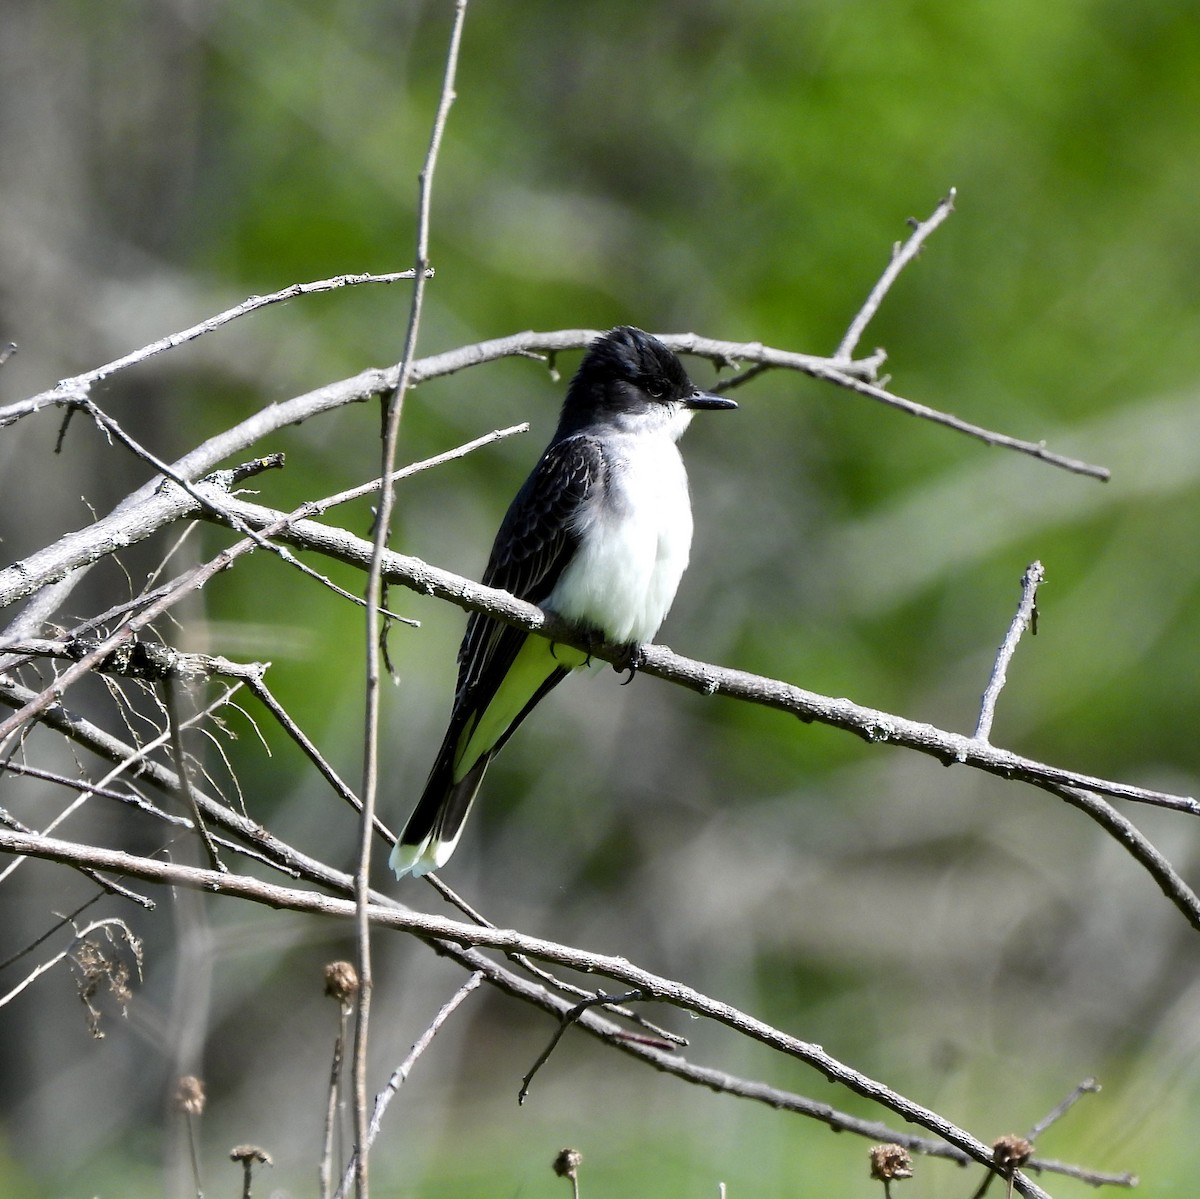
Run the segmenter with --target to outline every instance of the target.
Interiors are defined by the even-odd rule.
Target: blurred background
[[[1193,3],[693,0],[688,4],[515,2],[472,5],[435,191],[423,354],[521,330],[625,324],[830,354],[912,218],[956,186],[958,209],[892,291],[862,347],[885,346],[895,392],[1113,469],[1105,485],[981,444],[799,376],[773,374],[740,391],[738,414],[696,421],[685,442],[698,525],[691,569],[659,639],[679,651],[968,733],[1028,562],[1045,563],[1038,636],[1022,643],[996,718],[995,743],[1059,765],[1191,795],[1199,789],[1200,540],[1200,26]],[[1200,997],[1196,936],[1136,863],[1081,815],[1046,795],[756,709],[606,672],[563,685],[500,757],[445,879],[498,924],[629,958],[778,1023],[988,1139],[1027,1128],[1089,1074],[1105,1086],[1041,1139],[1044,1155],[1138,1175],[1152,1196],[1194,1196]],[[449,2],[9,0],[0,44],[0,337],[21,347],[0,373],[0,403],[8,404],[258,293],[343,272],[401,270],[412,263],[414,200],[449,39]],[[180,1128],[167,1100],[181,1068],[203,1075],[210,1094],[197,1135],[208,1195],[238,1193],[229,1147],[254,1141],[275,1155],[259,1194],[313,1195],[336,1007],[321,995],[323,963],[353,953],[345,928],[217,900],[161,897],[151,915],[104,900],[146,940],[145,982],[95,1042],[65,971],[47,974],[0,1013],[0,1192],[51,1196],[188,1194]],[[475,994],[420,1062],[389,1114],[372,1173],[384,1195],[563,1195],[549,1164],[563,1144],[582,1150],[585,1194],[777,1196],[875,1193],[862,1143],[789,1115],[684,1086],[568,1034],[518,1109],[515,1092],[554,1028],[504,998]],[[372,285],[278,305],[101,385],[93,397],[168,460],[264,406],[400,356],[409,291]],[[404,407],[401,456],[412,461],[524,419],[533,430],[401,486],[393,545],[477,578],[504,508],[549,436],[575,355],[562,355],[558,382],[527,360],[491,365],[419,388]],[[348,780],[360,781],[363,631],[359,610],[258,554],[214,582],[173,635],[182,646],[272,663],[270,685]],[[7,564],[89,520],[146,480],[146,470],[77,419],[55,458],[60,416],[49,410],[0,434],[0,553]],[[463,612],[394,590],[392,605],[423,623],[390,639],[401,682],[386,691],[383,819],[398,827],[419,790],[448,712]],[[256,820],[342,869],[353,862],[356,821],[249,702],[213,733]],[[270,437],[289,465],[255,483],[264,502],[285,508],[375,475],[379,409],[368,404]],[[463,976],[402,937],[378,936],[373,1052],[380,1084]],[[809,1071],[693,1021],[651,1011],[693,1039],[687,1057],[880,1118]],[[0,960],[21,948],[91,890],[65,870],[30,863],[0,891]],[[1128,812],[1195,886],[1198,836],[1189,818],[1141,809]],[[62,792],[5,777],[4,802],[40,828],[64,801]],[[109,565],[71,597],[74,616],[119,603],[131,584]],[[978,1178],[920,1160],[914,1192],[963,1197]],[[445,909],[423,884],[386,882],[381,852],[377,880],[413,906]],[[165,537],[125,559],[136,585],[168,549]],[[99,690],[77,701],[120,732],[119,708]],[[226,538],[206,529],[186,552],[211,554]],[[36,954],[5,970],[0,992],[29,973]],[[1082,1183],[1041,1179],[1055,1195],[1082,1193]],[[92,836],[121,844],[97,809]],[[337,518],[365,535],[363,505]]]

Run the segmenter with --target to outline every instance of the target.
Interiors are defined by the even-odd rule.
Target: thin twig
[[[323,280],[291,285],[267,296],[252,296],[237,305],[184,330],[170,335],[83,374],[62,380],[53,388],[19,403],[0,409],[0,428],[48,405],[74,401],[87,396],[92,385],[115,373],[211,332],[230,322],[271,304],[305,295],[325,292],[348,286],[370,283],[391,283],[412,278],[412,271],[382,274],[345,274]]]
[[[946,219],[954,209],[956,189],[951,188],[947,196],[942,199],[931,216],[923,222],[911,222],[914,231],[904,244],[895,248],[891,261],[873,288],[864,304],[852,321],[835,354],[837,359],[851,359],[865,328],[877,312],[885,296],[900,273],[918,254],[924,242]]]
[[[183,744],[178,701],[178,682],[170,678],[165,681],[163,688],[171,750],[176,766],[176,773],[179,780],[181,797],[192,818],[196,830],[199,835],[211,868],[222,873],[227,870],[220,857],[196,801],[192,786],[186,755]]]
[[[185,1126],[186,1126],[192,1177],[196,1190],[196,1199],[205,1199],[202,1185],[196,1132],[193,1120],[193,1114],[189,1111],[184,1111]]]
[[[41,976],[63,961],[71,958],[77,946],[83,942],[94,932],[104,930],[110,941],[113,941],[111,929],[115,927],[120,931],[127,946],[136,946],[138,942],[125,922],[117,917],[107,917],[93,922],[82,929],[75,929],[71,943],[67,947],[36,968],[6,994],[0,997],[0,1008],[5,1006]],[[134,949],[135,955],[140,954],[140,949]]]
[[[122,426],[89,400],[81,400],[80,404],[104,431],[114,437],[133,453],[146,462],[202,505],[207,503],[205,496],[190,479],[176,471],[171,465],[160,459],[124,430]],[[273,543],[254,530],[234,519],[229,521],[236,532],[251,538],[262,549],[277,556],[283,561],[340,597],[358,605],[365,603],[359,597],[339,586],[298,559],[286,549]],[[389,618],[415,627],[417,622],[394,613],[388,613]],[[230,487],[238,480],[231,480]]]
[[[125,756],[100,780],[99,787],[104,787],[116,777],[135,768],[138,763],[145,761],[149,754],[161,746],[169,743],[171,734],[169,728],[150,741],[142,744]],[[75,800],[55,816],[43,830],[43,834],[53,830],[63,823],[97,791],[90,785],[84,784]],[[228,690],[184,723],[184,728],[202,720],[227,702],[234,689]],[[0,883],[4,882],[22,864],[19,857],[0,872]],[[47,692],[43,692],[23,706],[22,711],[36,707]],[[176,796],[181,786],[177,775],[173,775]]]
[[[395,487],[390,483],[381,489],[366,589],[366,689],[362,810],[355,880],[357,961],[360,985],[357,998],[353,1069],[356,1131],[355,1188],[357,1199],[368,1199],[367,1047],[372,985],[369,908],[371,851],[374,838],[373,822],[377,789],[381,673],[380,614],[384,590],[382,562],[390,532]],[[388,479],[393,473],[397,450],[399,424],[416,349],[428,266],[432,185],[441,143],[455,94],[454,88],[467,0],[457,0],[439,102],[426,155],[419,179],[413,292],[396,386],[385,402],[381,476]]]
[[[329,1199],[331,1192],[333,1152],[335,1132],[341,1149],[341,1120],[337,1119],[343,1105],[342,1090],[343,1063],[348,1031],[348,1019],[352,1009],[349,1003],[339,1004],[339,1029],[336,1037],[330,1072],[330,1084],[325,1123],[323,1148],[319,1174],[321,1199]]]
[[[601,991],[588,997],[572,1006],[562,1017],[558,1027],[546,1046],[523,1078],[518,1094],[518,1104],[522,1106],[527,1098],[532,1079],[549,1058],[569,1027],[578,1021],[584,1012],[598,1006],[622,1005],[636,999],[643,1000],[651,998],[639,990],[633,990],[620,995],[608,995]]]
[[[637,1011],[610,1000],[605,1003],[606,1009],[613,1014],[638,1025],[653,1035],[649,1043],[657,1043],[660,1048],[686,1047],[689,1043],[686,1037],[653,1023]],[[592,1000],[594,994],[543,969],[522,955],[511,955],[511,959],[533,977],[562,993],[580,1000]],[[498,927],[472,907],[435,873],[430,873],[424,878],[441,896],[475,923],[491,928]]]
[[[1027,627],[1035,636],[1037,631],[1037,591],[1044,578],[1044,569],[1040,561],[1034,561],[1027,568],[1021,580],[1022,596],[1005,638],[998,651],[988,683],[982,698],[979,716],[974,737],[984,743],[988,743],[997,701],[1006,681],[1008,666]]]
[[[392,1074],[382,1091],[377,1095],[371,1116],[365,1143],[369,1151],[381,1128],[383,1117],[390,1103],[411,1072],[414,1065],[452,1014],[461,1004],[484,980],[484,973],[477,971],[470,975],[438,1012],[431,1023],[413,1045],[408,1054]],[[342,1199],[356,1175],[358,1152],[348,1165],[340,1185],[334,1199]]]
[[[1049,450],[1044,441],[1031,441],[999,433],[954,415],[897,395],[857,370],[850,370],[845,362],[834,359],[822,359],[766,347],[760,343],[738,344],[711,340],[691,334],[669,335],[659,335],[664,343],[678,352],[695,354],[705,357],[760,363],[781,369],[797,370],[874,400],[895,409],[964,434],[989,445],[1016,451],[1065,470],[1104,481],[1111,477],[1110,469]],[[865,361],[878,362],[877,357]]]
[[[357,812],[362,812],[362,801],[340,777],[315,744],[299,726],[266,686],[265,681],[260,678],[247,683],[248,688],[264,705],[289,737],[296,743],[339,796]],[[389,843],[393,840],[392,832],[377,816],[373,822],[376,833]]]
[[[4,765],[7,772],[37,778],[91,796],[114,800],[151,816],[157,821],[191,830],[194,824],[189,818],[167,812],[134,791],[122,791],[21,763],[10,761]],[[294,878],[299,878],[301,873],[276,860],[272,860],[251,847],[233,841],[225,837],[209,833],[216,845],[242,857],[267,865]],[[155,902],[112,883],[123,897],[133,899],[143,907],[154,908]],[[222,706],[230,702],[226,694],[218,701]],[[390,836],[384,828],[381,833],[386,838]],[[18,827],[14,821],[9,827]],[[1,971],[6,963],[0,963]]]
[[[511,436],[528,432],[530,427],[528,422],[522,422],[516,425],[494,430],[451,449],[394,471],[387,476],[387,482],[394,484],[421,472],[461,458],[478,449]],[[338,505],[381,491],[384,482],[383,478],[377,478],[317,501],[310,501],[296,510],[298,517],[318,515]]]
[[[85,868],[78,868],[79,872],[97,885],[106,893],[126,899],[147,910],[154,910],[157,906],[155,901],[113,880],[108,879],[98,872]],[[0,824],[17,831],[33,834],[34,830],[25,825],[0,807]],[[19,764],[7,763],[5,770],[15,770]]]
[[[236,557],[252,548],[255,542],[247,538],[230,550],[223,551],[208,562],[189,570],[171,589],[139,612],[129,617],[112,633],[100,640],[92,651],[75,661],[32,701],[0,724],[0,745],[15,732],[59,701],[66,689],[88,674],[125,641],[181,600],[191,591],[200,589],[210,578],[228,567]]]
[[[1076,1086],[1067,1096],[1029,1130],[1025,1135],[1025,1139],[1034,1143],[1042,1133],[1063,1116],[1085,1095],[1099,1093],[1102,1088],[1095,1078],[1089,1077]]]

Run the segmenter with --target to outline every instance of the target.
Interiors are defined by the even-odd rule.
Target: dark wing
[[[551,445],[515,497],[500,527],[482,580],[485,585],[505,590],[520,598],[540,605],[548,597],[579,544],[574,518],[594,486],[603,482],[605,462],[599,441],[577,435]],[[471,614],[459,654],[459,675],[454,707],[458,710],[482,678],[503,678],[528,634],[478,613]]]

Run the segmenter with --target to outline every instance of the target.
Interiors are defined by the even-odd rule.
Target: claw
[[[628,685],[633,679],[645,661],[645,654],[640,644],[633,644],[628,647],[622,661],[613,664],[613,669],[619,673],[628,672],[626,677],[621,683],[622,687]]]

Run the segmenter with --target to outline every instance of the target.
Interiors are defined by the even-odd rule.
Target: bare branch
[[[1032,1143],[1048,1128],[1060,1119],[1085,1095],[1099,1093],[1102,1088],[1095,1079],[1089,1077],[1076,1086],[1065,1098],[1031,1128],[1024,1138]]]
[[[98,660],[92,668],[98,672],[145,680],[164,681],[170,679],[196,681],[211,677],[231,677],[247,682],[262,677],[269,663],[238,663],[221,656],[179,651],[163,643],[133,639]],[[16,660],[6,664],[10,668],[36,656],[76,662],[95,652],[101,643],[94,639],[71,637],[60,640],[32,638],[0,643],[0,653],[12,654]]]
[[[346,274],[323,280],[291,285],[267,296],[252,296],[237,305],[182,331],[170,335],[83,374],[62,380],[53,388],[18,403],[0,409],[0,428],[47,406],[74,403],[87,396],[92,385],[116,373],[213,331],[230,322],[266,306],[303,295],[314,294],[366,283],[390,283],[413,278],[413,271],[383,274]]]
[[[996,703],[1006,681],[1007,669],[1023,633],[1027,627],[1036,635],[1037,627],[1037,609],[1036,604],[1037,590],[1044,578],[1044,569],[1039,561],[1034,561],[1026,570],[1022,578],[1022,597],[1003,643],[998,652],[989,681],[982,699],[980,713],[975,732],[975,738],[984,743],[988,742],[994,718]]]
[[[596,1007],[606,1007],[611,1009],[611,1005],[622,1005],[632,1001],[644,1001],[652,997],[639,990],[634,990],[620,995],[609,995],[601,991],[585,998],[571,1007],[562,1017],[559,1025],[548,1043],[524,1077],[517,1096],[518,1104],[523,1105],[528,1095],[533,1078],[549,1058],[569,1027],[578,1021],[584,1012]]]
[[[394,487],[390,482],[381,489],[366,588],[366,675],[363,788],[359,846],[355,878],[357,960],[360,983],[357,998],[353,1066],[357,1154],[355,1160],[355,1192],[359,1199],[367,1199],[369,1132],[367,1111],[368,1027],[373,983],[371,959],[369,906],[371,853],[374,837],[373,821],[377,791],[382,643],[379,620],[384,592],[382,560],[390,534],[392,512],[395,500]],[[441,144],[455,95],[454,87],[468,0],[457,0],[437,111],[419,179],[413,292],[397,384],[384,403],[382,477],[388,479],[394,470],[401,415],[416,352],[429,260],[429,241],[433,180]]]
[[[606,1010],[645,1029],[662,1048],[686,1047],[689,1043],[687,1038],[650,1021],[638,1011],[610,1000],[605,1003]],[[561,993],[579,1000],[592,1000],[594,993],[566,981],[539,967],[523,955],[511,955],[511,959],[530,975]],[[497,926],[468,904],[435,873],[430,873],[424,878],[441,896],[474,922],[487,927]]]
[[[414,1044],[409,1053],[392,1074],[384,1088],[377,1094],[367,1134],[366,1144],[368,1152],[381,1129],[383,1117],[390,1103],[406,1080],[416,1062],[452,1014],[461,1004],[484,980],[484,972],[476,971],[464,982],[439,1010],[430,1024]],[[337,1199],[345,1194],[356,1172],[358,1155],[357,1151],[348,1167],[336,1194]]]
[[[938,1135],[981,1165],[993,1167],[992,1149],[941,1116],[844,1064],[818,1045],[796,1038],[726,1003],[707,996],[683,984],[645,970],[622,958],[598,954],[504,929],[491,929],[419,913],[373,899],[368,912],[374,926],[408,932],[425,939],[520,953],[591,974],[615,979],[655,1000],[668,1003],[719,1023],[746,1037],[807,1064],[831,1081]],[[357,908],[354,901],[285,887],[244,876],[216,872],[48,838],[32,837],[0,828],[0,850],[118,871],[141,879],[245,899],[270,906],[353,920]],[[1022,1174],[1014,1173],[1014,1182],[1019,1194],[1046,1199],[1045,1192]]]
[[[960,734],[854,703],[850,699],[827,697],[782,681],[684,657],[661,645],[648,645],[640,672],[674,683],[706,696],[721,695],[786,712],[805,722],[821,722],[851,732],[872,744],[889,743],[930,755],[946,765],[966,765],[1006,779],[1016,779],[1047,789],[1069,786],[1200,816],[1200,802],[1193,798],[1109,780],[1039,762]],[[388,553],[383,560],[388,579],[470,611],[483,611],[502,621],[580,649],[616,666],[624,664],[629,647],[597,645],[581,637],[578,630],[555,616],[502,591],[489,588],[404,554]],[[342,530],[315,522],[296,521],[279,528],[278,536],[308,550],[325,553],[362,568],[370,561],[370,544]],[[280,514],[237,499],[223,501],[249,523],[278,525]]]
[[[853,319],[835,354],[838,359],[850,359],[867,325],[877,312],[883,300],[902,270],[917,256],[925,240],[943,223],[953,210],[956,197],[956,189],[951,188],[947,196],[942,199],[932,215],[924,222],[911,221],[914,232],[904,245],[895,247],[891,261],[869,295],[863,306]]]

